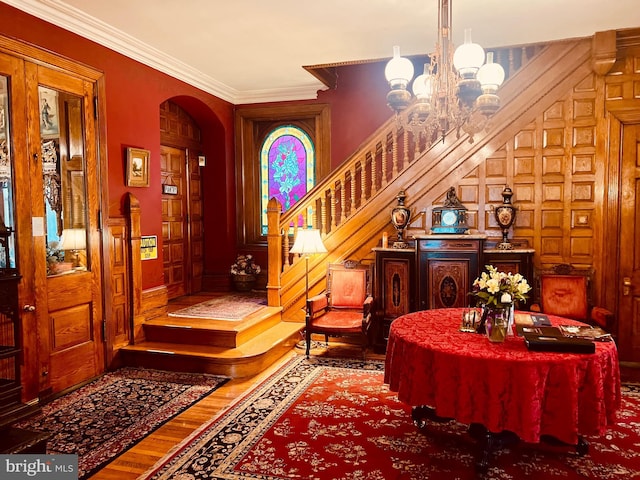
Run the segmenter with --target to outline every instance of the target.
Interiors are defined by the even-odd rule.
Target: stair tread
[[[281,322],[257,335],[244,343],[234,348],[219,347],[206,345],[184,344],[180,344],[164,342],[142,342],[138,344],[122,347],[123,350],[132,351],[148,351],[151,353],[162,353],[182,355],[199,356],[211,359],[220,359],[221,361],[226,359],[249,358],[258,355],[262,355],[283,340],[295,334],[304,328],[304,324],[289,322]]]

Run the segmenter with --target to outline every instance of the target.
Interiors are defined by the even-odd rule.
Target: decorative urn
[[[508,250],[513,249],[513,244],[510,243],[508,237],[509,230],[515,221],[516,215],[516,207],[513,206],[511,202],[511,198],[513,194],[512,190],[506,185],[502,193],[503,200],[503,204],[495,208],[494,211],[495,218],[502,231],[502,241],[495,246],[499,249],[504,249]]]
[[[409,223],[411,216],[411,210],[404,205],[404,201],[406,197],[404,190],[401,190],[396,198],[397,198],[397,205],[392,209],[391,216],[391,221],[397,232],[397,240],[393,244],[393,248],[397,248],[401,249],[405,248],[409,248],[409,244],[405,240],[403,234],[405,229]]]

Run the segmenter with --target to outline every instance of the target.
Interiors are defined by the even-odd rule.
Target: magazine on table
[[[559,325],[558,328],[561,332],[563,336],[571,338],[577,338],[588,339],[596,341],[612,341],[613,339],[611,335],[598,326],[582,325]]]
[[[526,334],[553,337],[584,339],[594,341],[606,342],[613,341],[612,336],[600,327],[587,325],[564,325],[552,326],[545,314],[526,314],[530,317],[530,321],[519,322],[516,318],[516,331],[519,336]]]

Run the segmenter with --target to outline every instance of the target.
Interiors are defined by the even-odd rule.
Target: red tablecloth
[[[453,418],[465,424],[478,423],[495,433],[506,430],[516,433],[524,441],[537,443],[542,435],[550,435],[566,443],[577,444],[579,435],[601,434],[613,423],[620,404],[620,377],[617,350],[614,342],[596,342],[596,352],[592,354],[534,352],[527,349],[522,337],[509,336],[504,343],[492,343],[483,335],[459,332],[463,309],[441,309],[416,312],[397,318],[391,326],[386,355],[385,381],[400,400],[412,406],[426,405],[434,408],[436,415]],[[580,323],[559,317],[548,316],[554,325]]]

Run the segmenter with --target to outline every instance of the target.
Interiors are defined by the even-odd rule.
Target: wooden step
[[[302,339],[301,332],[305,325],[301,323],[281,321],[236,347],[231,348],[199,344],[184,344],[148,341],[133,345],[126,346],[120,349],[120,354],[125,365],[174,371],[182,371],[208,373],[238,378],[256,374],[262,371],[290,350]]]
[[[173,343],[197,345],[204,345],[229,348],[235,348],[252,338],[266,331],[280,322],[282,307],[273,307],[265,306],[241,320],[235,321],[167,316],[160,317],[143,323],[146,342]]]

